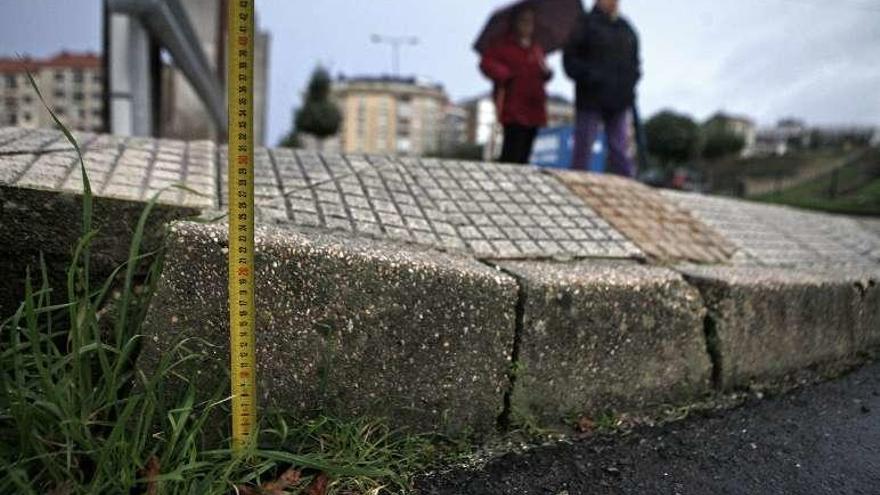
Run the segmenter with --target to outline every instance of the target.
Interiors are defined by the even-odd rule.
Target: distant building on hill
[[[104,83],[102,58],[95,53],[74,53],[62,51],[58,54],[44,59],[24,58],[0,58],[0,125],[34,128],[55,126],[54,122],[37,97],[27,78],[26,71],[30,71],[47,103],[65,125],[73,129],[89,131],[101,131],[105,129],[103,94]]]
[[[338,139],[339,150],[346,153],[365,153],[421,156],[439,150],[446,123],[446,111],[449,100],[443,86],[413,78],[382,76],[372,77],[339,78],[332,86],[332,97],[338,104],[344,116]]]

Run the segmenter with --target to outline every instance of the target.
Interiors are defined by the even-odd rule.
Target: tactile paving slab
[[[323,155],[277,148],[269,152],[293,223],[436,246],[447,249],[460,249],[484,258],[577,257],[641,257],[641,252],[620,233],[556,180],[525,167],[390,157]]]
[[[284,149],[260,149],[255,153],[256,203],[258,222],[346,231],[354,235],[399,240],[449,250],[459,250],[483,259],[574,258],[650,258],[722,263],[736,246],[733,262],[778,265],[877,263],[880,259],[879,236],[860,222],[848,218],[699,195],[658,192],[632,182],[611,177],[581,177],[572,189],[555,176],[527,167],[408,158],[322,154]],[[158,193],[163,203],[212,210],[226,207],[225,148],[209,143],[77,133],[94,192],[101,196],[144,202]],[[82,190],[79,163],[73,150],[59,131],[0,128],[0,186],[28,188],[76,193]]]
[[[255,208],[257,222],[345,231],[360,236],[391,239],[464,252],[487,259],[554,258],[644,258],[642,251],[558,180],[531,168],[505,165],[374,156],[347,156],[280,149],[258,148],[255,153]],[[226,147],[206,142],[187,142],[163,139],[131,138],[83,133],[78,136],[93,190],[97,195],[144,202],[159,193],[161,202],[212,210],[227,207]],[[82,177],[75,152],[59,131],[0,128],[0,185],[67,192],[82,192]]]
[[[687,261],[701,263],[726,263],[736,251],[735,246],[711,228],[693,216],[690,212],[664,197],[659,191],[634,181],[614,176],[575,172],[556,172],[557,176],[575,193],[611,224],[629,238],[646,254],[654,259],[664,261]]]
[[[786,207],[762,204],[746,201],[671,191],[663,191],[663,195],[675,201],[682,207],[688,209],[743,250],[744,256],[735,259],[739,263],[775,266],[804,266],[836,264],[860,265],[877,263],[878,259],[875,255],[880,246],[880,239],[860,226],[857,222],[849,218],[819,213],[806,212]]]
[[[132,201],[146,201],[158,193],[160,202],[206,209],[215,206],[216,188],[214,146],[211,142],[187,142],[163,139],[131,138],[85,133],[74,133],[80,146],[93,193],[100,196]],[[64,192],[81,193],[83,189],[81,167],[75,151],[59,131],[49,130],[30,130],[24,133],[3,129],[0,135],[0,169],[0,185]],[[9,135],[15,136],[10,140],[3,141]],[[186,188],[173,187],[181,184]]]

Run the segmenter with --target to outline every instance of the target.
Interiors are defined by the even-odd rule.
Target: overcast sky
[[[674,108],[703,119],[718,109],[748,115],[765,125],[785,116],[803,117],[812,123],[880,125],[880,0],[622,0],[622,9],[641,34],[645,74],[640,89],[642,112],[647,115],[663,108]],[[269,119],[269,144],[274,144],[289,128],[292,111],[314,65],[324,63],[334,74],[361,75],[391,72],[390,48],[370,43],[370,33],[419,36],[420,45],[402,50],[402,75],[417,75],[443,84],[454,99],[470,97],[488,89],[488,84],[476,70],[477,57],[469,47],[490,12],[504,0],[257,0],[260,27],[271,32]],[[0,0],[6,14],[0,17],[0,56],[21,53],[44,55],[63,49],[100,49],[100,2],[96,0]],[[550,59],[558,74],[551,84],[551,91],[571,96],[572,86],[562,73],[558,54]]]

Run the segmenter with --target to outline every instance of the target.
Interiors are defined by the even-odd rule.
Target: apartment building
[[[448,98],[442,86],[410,78],[388,77],[376,77],[340,78],[332,85],[332,97],[342,111],[343,121],[338,139],[340,150],[345,153],[396,154],[418,156],[435,151],[440,147]]]
[[[24,58],[0,58],[0,125],[34,128],[54,126],[54,122],[37,97],[27,78],[27,71],[31,72],[47,103],[66,126],[77,130],[100,131],[104,129],[104,83],[101,57],[93,53],[72,53],[63,51],[56,55],[44,59]]]

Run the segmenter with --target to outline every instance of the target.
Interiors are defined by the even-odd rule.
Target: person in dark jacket
[[[503,143],[500,161],[505,162],[526,164],[529,159],[538,128],[543,126],[547,123],[545,85],[552,75],[545,63],[545,50],[533,40],[536,19],[534,11],[526,8],[514,13],[511,33],[492,45],[483,53],[480,65],[482,72],[495,83],[494,93],[498,118],[504,129]]]
[[[597,0],[592,11],[583,14],[564,52],[563,60],[565,71],[576,84],[576,124],[572,166],[576,169],[586,169],[591,160],[591,150],[597,136],[600,124],[604,124],[608,144],[609,172],[634,178],[636,172],[634,163],[628,152],[628,131],[635,98],[635,87],[641,76],[638,36],[628,21],[619,15],[619,0]]]

